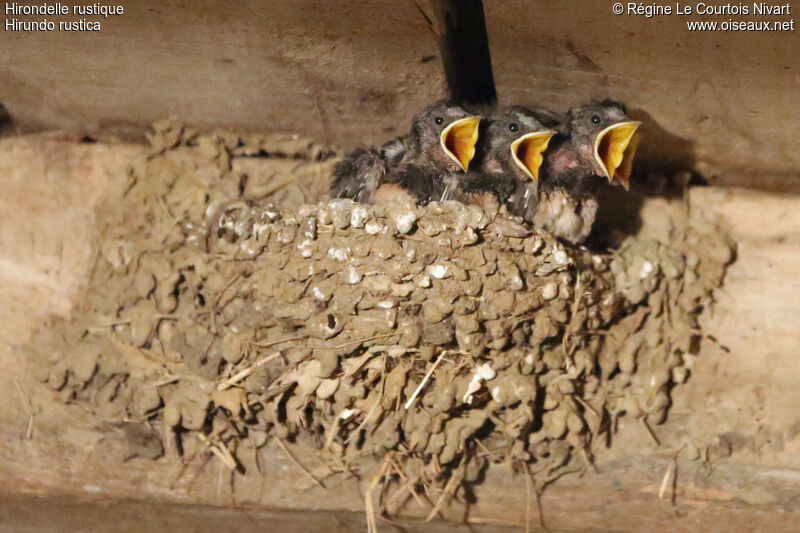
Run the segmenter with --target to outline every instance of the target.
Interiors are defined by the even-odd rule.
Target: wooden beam
[[[800,155],[789,132],[795,131],[800,115],[795,97],[800,58],[796,52],[800,39],[798,32],[690,32],[685,24],[690,20],[726,22],[730,17],[682,16],[674,15],[651,17],[613,14],[612,3],[581,0],[568,2],[530,2],[521,0],[486,3],[486,18],[498,98],[502,104],[539,104],[563,109],[594,99],[611,98],[624,101],[633,110],[632,115],[644,122],[644,139],[639,148],[643,157],[698,170],[714,184],[743,186],[779,191],[800,190]],[[786,19],[790,17],[771,17],[770,21]]]
[[[706,315],[704,332],[714,338],[705,340],[688,383],[673,390],[674,404],[666,424],[653,428],[663,444],[656,446],[640,422],[623,417],[611,448],[597,450],[598,475],[567,476],[547,489],[542,500],[546,524],[554,529],[641,531],[726,531],[758,528],[771,531],[796,531],[800,526],[800,513],[795,496],[800,490],[800,443],[796,407],[800,401],[800,371],[795,363],[800,325],[800,291],[796,274],[800,269],[800,197],[698,187],[690,192],[690,208],[716,212],[724,219],[737,243],[738,254],[712,312]],[[85,407],[61,404],[56,393],[26,377],[23,353],[16,347],[27,339],[34,327],[46,325],[48,313],[67,313],[89,271],[94,210],[113,189],[125,183],[128,165],[145,154],[143,146],[83,144],[48,136],[0,140],[0,294],[13,294],[0,309],[0,391],[5,399],[0,408],[0,492],[88,497],[110,500],[142,499],[193,504],[327,511],[361,511],[363,486],[351,478],[334,477],[326,481],[327,490],[311,485],[277,444],[269,443],[263,453],[264,475],[233,476],[214,459],[204,465],[199,459],[185,468],[174,454],[156,461],[134,459],[124,463],[125,447],[119,436],[104,430]],[[530,500],[536,525],[536,505],[529,499],[523,479],[501,466],[490,469],[486,480],[477,489],[478,502],[466,515],[470,520],[521,526]],[[233,163],[247,166],[249,172],[268,175],[287,161],[250,158]],[[671,209],[684,207],[659,198],[645,201],[642,216],[645,223]],[[316,460],[313,452],[300,446],[292,451],[300,462],[313,470]],[[678,475],[674,485],[669,477],[664,500],[657,496],[675,456]],[[463,519],[463,507],[448,510],[449,518]],[[407,512],[420,517],[429,511],[411,506]]]
[[[432,0],[431,2],[442,30],[441,45],[444,69],[451,97],[454,101],[460,104],[482,105],[486,106],[496,104],[497,98],[494,82],[482,0]]]
[[[150,122],[172,116],[199,127],[220,127],[240,130],[297,132],[346,147],[383,141],[407,129],[411,116],[428,103],[447,94],[439,40],[454,35],[437,21],[435,6],[460,5],[464,2],[387,0],[325,2],[321,0],[276,0],[267,4],[253,0],[233,3],[204,0],[190,3],[134,2],[123,15],[104,20],[101,32],[0,32],[0,46],[9,52],[0,57],[0,99],[14,118],[18,132],[69,127],[94,134],[140,138]],[[702,17],[614,15],[608,3],[580,0],[570,3],[511,0],[484,4],[495,85],[502,104],[542,104],[561,109],[592,99],[611,97],[628,102],[634,116],[645,122],[642,157],[698,170],[713,183],[783,191],[800,189],[800,156],[792,134],[800,120],[800,107],[794,104],[799,67],[798,32],[689,32],[686,20],[728,20]],[[461,65],[484,65],[487,54],[482,38],[452,49]],[[488,89],[487,68],[472,72],[451,71],[456,86],[464,76]],[[474,94],[455,95],[469,101]],[[467,34],[477,27],[467,23]]]
[[[321,0],[293,0],[224,2],[201,0],[188,3],[135,2],[125,6],[124,15],[103,19],[100,32],[0,32],[0,47],[8,52],[0,56],[0,102],[5,105],[20,131],[73,127],[97,135],[117,134],[140,139],[151,122],[171,117],[202,128],[220,127],[245,131],[301,133],[323,142],[350,147],[364,143],[382,142],[409,129],[411,117],[430,102],[447,95],[437,36],[415,5],[407,0],[379,0],[332,2]]]

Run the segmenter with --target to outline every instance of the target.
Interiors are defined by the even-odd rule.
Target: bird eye
[[[435,119],[435,123],[438,125],[442,125],[444,122],[444,118],[442,117],[436,117]]]
[[[601,120],[599,116],[597,115],[593,115],[595,116],[592,116],[591,120],[593,124],[599,124]]]
[[[518,126],[516,123],[513,123],[509,124],[509,130],[512,132],[517,132],[518,130]]]

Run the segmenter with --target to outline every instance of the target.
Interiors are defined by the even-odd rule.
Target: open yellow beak
[[[596,138],[594,151],[596,160],[604,170],[609,181],[613,183],[616,178],[625,189],[629,189],[630,175],[632,171],[633,160],[640,137],[636,132],[641,123],[637,121],[629,121],[611,125],[602,131]]]
[[[449,124],[442,132],[440,136],[440,142],[442,147],[445,152],[452,160],[458,164],[463,171],[467,171],[469,165],[475,154],[475,146],[477,142],[479,134],[479,126],[481,117],[477,116],[473,116],[457,120]]]
[[[514,162],[520,168],[533,180],[538,182],[539,178],[539,172],[543,159],[543,154],[547,148],[550,141],[555,132],[551,130],[544,130],[526,134],[516,139],[511,145],[511,151]]]

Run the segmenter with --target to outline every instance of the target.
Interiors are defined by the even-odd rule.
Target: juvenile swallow
[[[530,202],[535,205],[543,155],[556,131],[543,126],[538,113],[520,106],[513,106],[497,112],[491,115],[481,136],[479,155],[480,168],[469,172],[460,180],[459,189],[462,201],[471,203],[470,197],[488,194],[493,195],[500,204],[507,204],[512,212],[519,210],[513,206]]]
[[[376,192],[382,185],[389,184],[400,186],[389,188],[393,190],[403,189],[421,203],[444,198],[452,188],[456,174],[466,171],[474,157],[479,133],[480,117],[471,115],[461,107],[439,100],[414,117],[410,134],[388,142],[379,149],[358,149],[347,156],[334,168],[334,179],[331,184],[331,196],[350,198],[360,202],[374,201]]]
[[[534,210],[529,209],[520,214],[536,225],[573,244],[581,243],[589,234],[597,212],[597,202],[594,196],[595,189],[604,181],[629,189],[632,165],[639,138],[637,130],[641,123],[627,119],[624,105],[614,102],[606,101],[582,106],[569,111],[562,132],[554,138],[550,149],[545,156],[541,171],[542,177],[539,188],[538,204]]]

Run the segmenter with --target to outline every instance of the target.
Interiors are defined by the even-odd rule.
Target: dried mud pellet
[[[563,395],[567,395],[575,393],[575,386],[572,380],[564,379],[557,382],[557,390]]]
[[[582,418],[576,413],[572,412],[567,416],[566,423],[568,431],[575,433],[582,433],[585,428],[585,424]]]
[[[232,387],[221,391],[219,390],[213,390],[212,399],[215,405],[224,408],[233,415],[237,417],[240,412],[245,398],[245,391],[240,388]]]
[[[453,319],[457,332],[464,334],[474,333],[480,330],[481,328],[480,322],[473,315],[455,314]]]
[[[438,299],[429,300],[424,303],[422,307],[423,315],[426,321],[433,324],[439,323],[453,311],[453,306],[445,301]]]
[[[551,282],[546,284],[542,287],[542,298],[547,301],[554,299],[558,294],[558,287],[555,282]]]
[[[244,355],[243,339],[241,335],[233,332],[227,332],[222,340],[222,348],[221,352],[222,358],[230,364],[235,364],[239,362]]]
[[[161,398],[155,388],[149,388],[142,391],[142,393],[134,396],[134,410],[137,414],[144,415],[158,408],[161,404]]]
[[[50,370],[47,381],[49,386],[55,390],[60,390],[67,384],[68,370],[66,364],[62,362],[62,363],[54,365]]]
[[[451,324],[444,322],[440,322],[435,324],[423,324],[422,331],[422,341],[427,344],[440,346],[449,344],[455,337],[455,331]]]
[[[337,390],[340,384],[340,380],[337,377],[332,379],[323,379],[320,383],[315,392],[316,396],[321,399],[327,399],[331,397]]]

